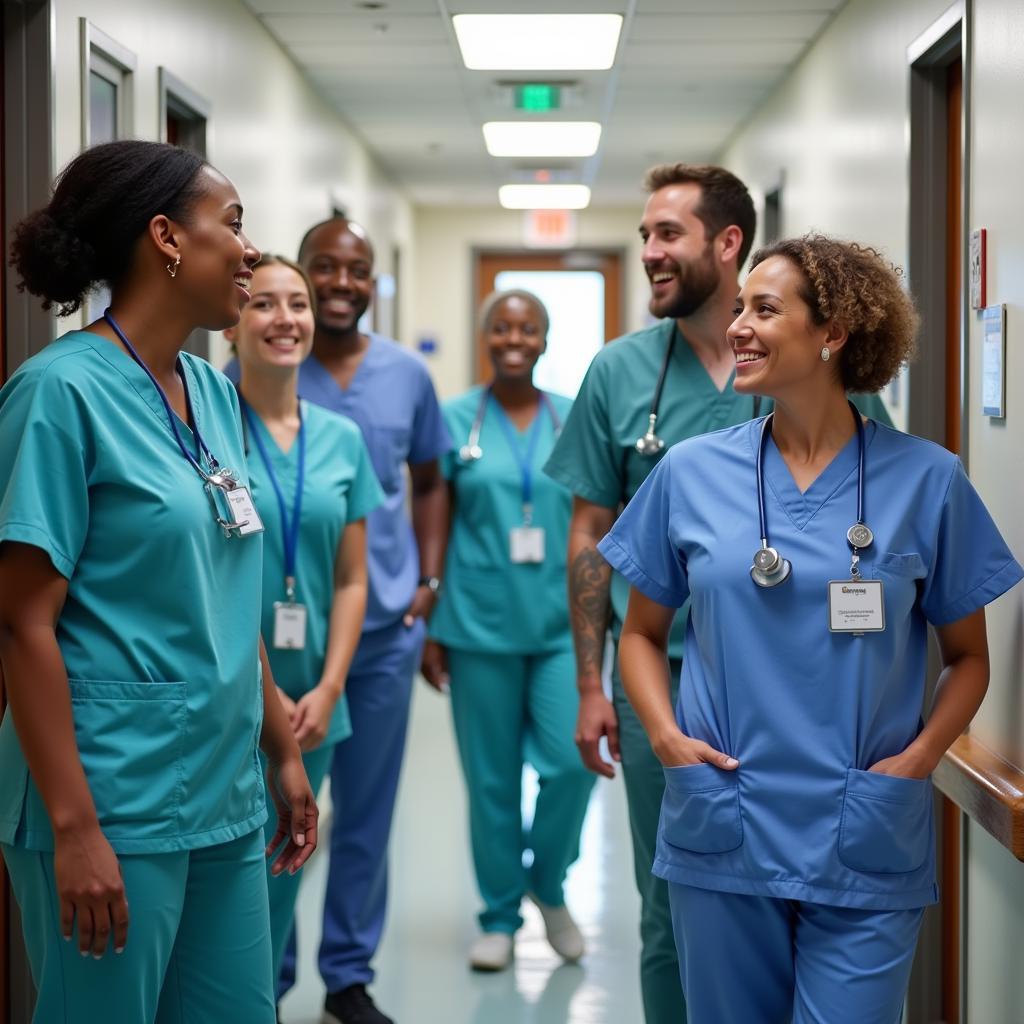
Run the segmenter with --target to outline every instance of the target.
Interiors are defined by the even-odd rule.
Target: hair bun
[[[67,223],[54,217],[47,207],[29,215],[15,228],[11,262],[20,276],[19,290],[26,290],[43,299],[43,309],[49,309],[55,304],[59,304],[58,316],[66,316],[78,310],[98,276],[97,254],[93,246],[85,240]]]

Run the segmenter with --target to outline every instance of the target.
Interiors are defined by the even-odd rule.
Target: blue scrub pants
[[[580,834],[594,777],[582,766],[573,740],[579,702],[575,684],[575,658],[571,649],[536,655],[521,655],[449,649],[450,696],[458,748],[468,795],[472,854],[479,889],[485,908],[478,918],[483,931],[514,933],[523,923],[519,911],[522,898],[528,890],[549,906],[564,905],[563,887],[568,867],[578,858]],[[530,833],[523,832],[521,784],[524,761],[532,764],[539,776],[539,792]],[[523,854],[529,848],[534,856],[528,872],[523,865]]]
[[[641,898],[641,944],[640,979],[646,1024],[683,1024],[686,1020],[686,1004],[680,982],[680,970],[673,930],[667,883],[652,874],[664,787],[664,770],[651,748],[646,732],[626,697],[618,666],[618,651],[616,647],[612,677],[614,705],[618,720],[623,774],[626,791],[633,851],[635,882]],[[671,659],[670,666],[673,707],[676,701],[682,661]]]
[[[286,872],[276,876],[271,875],[270,868],[279,853],[275,852],[274,858],[266,861],[267,881],[269,898],[273,972],[272,976],[275,980],[275,989],[279,989],[282,963],[290,942],[294,945],[293,929],[297,897],[304,870],[292,875]],[[317,794],[330,765],[335,746],[333,742],[303,754],[303,761],[312,791]],[[264,827],[265,842],[269,844],[277,828],[277,814],[272,802],[268,801],[269,818]],[[283,995],[283,991],[277,991],[278,998]],[[261,762],[266,766],[261,753]]]
[[[385,922],[388,876],[387,849],[406,738],[413,678],[419,666],[426,628],[421,619],[410,629],[401,624],[363,634],[347,678],[346,688],[353,735],[336,746],[331,766],[332,824],[330,842],[330,859],[319,960],[319,970],[329,992],[372,981],[374,973],[369,964],[376,952]],[[292,941],[283,961],[279,990],[282,994],[292,986],[295,977],[294,946]]]
[[[80,956],[76,939],[66,942],[61,935],[52,853],[3,846],[3,854],[21,913],[28,956],[38,995],[33,1024],[222,1024],[227,1021],[266,1024],[275,1023],[263,832],[259,829],[232,842],[190,851],[119,856],[130,912],[128,942],[120,956],[109,949],[100,960]]]
[[[711,891],[669,883],[672,912],[691,1024],[899,1024],[924,908],[888,911],[836,907],[782,899]]]

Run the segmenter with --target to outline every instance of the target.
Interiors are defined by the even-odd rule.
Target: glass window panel
[[[118,116],[118,88],[116,84],[94,71],[89,74],[90,98],[90,119],[89,124],[90,144],[97,144],[115,140],[118,136],[117,128]]]

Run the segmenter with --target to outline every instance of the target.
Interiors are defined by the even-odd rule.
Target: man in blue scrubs
[[[365,991],[374,974],[369,964],[379,944],[385,916],[387,888],[387,846],[405,741],[413,676],[418,668],[425,629],[438,590],[449,527],[448,493],[437,460],[452,447],[428,372],[422,361],[390,339],[358,330],[373,293],[373,249],[362,227],[339,217],[313,226],[302,240],[298,259],[314,283],[317,305],[313,353],[300,368],[299,396],[355,420],[364,435],[386,502],[367,517],[369,589],[365,628],[345,685],[354,735],[338,745],[331,769],[333,813],[329,873],[319,965],[328,993],[324,1010],[341,1024],[391,1024]],[[411,484],[412,522],[406,512],[406,464]],[[286,984],[294,977],[294,962],[285,964]]]

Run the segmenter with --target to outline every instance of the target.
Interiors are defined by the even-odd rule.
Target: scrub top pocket
[[[707,763],[693,765],[664,768],[666,785],[661,812],[661,833],[666,843],[674,847],[696,853],[711,854],[728,852],[739,847],[743,839],[739,794],[739,778],[735,772],[727,772]]]
[[[187,721],[186,682],[109,682],[70,679],[70,686],[77,746],[104,834],[111,839],[176,835],[184,778],[183,752]]]
[[[923,865],[929,854],[932,838],[931,812],[932,790],[930,779],[912,779],[850,768],[847,773],[839,840],[839,858],[848,867],[857,871],[890,874],[914,872]]]

